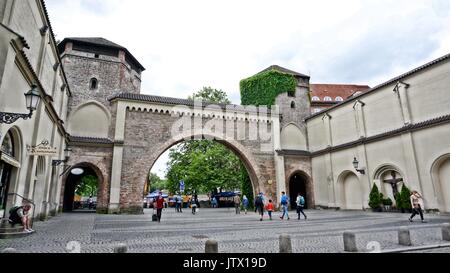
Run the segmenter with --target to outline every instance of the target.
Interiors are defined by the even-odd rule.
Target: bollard
[[[358,252],[357,246],[356,243],[356,237],[355,233],[349,231],[345,231],[343,236],[344,242],[344,248],[345,252]]]
[[[279,243],[280,253],[292,253],[292,247],[291,238],[289,235],[285,234],[282,234],[279,239]]]
[[[127,253],[128,249],[127,250],[127,245],[123,244],[120,244],[114,248],[114,253]]]
[[[399,245],[406,246],[412,246],[411,236],[410,234],[410,230],[406,227],[401,227],[398,232],[398,235]]]
[[[218,250],[218,242],[213,240],[208,240],[205,245],[205,253],[216,253],[220,252]]]
[[[16,249],[12,248],[7,248],[3,250],[0,252],[0,253],[5,254],[7,254],[18,253]]]
[[[442,236],[444,241],[450,241],[450,224],[448,223],[447,223],[442,226]]]

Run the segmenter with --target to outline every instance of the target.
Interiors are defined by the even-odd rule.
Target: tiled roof
[[[196,102],[193,100],[175,98],[158,96],[150,95],[146,95],[130,93],[120,93],[107,99],[111,101],[118,99],[122,99],[127,100],[148,102],[164,104],[173,105],[181,105],[185,106],[194,107]],[[245,109],[246,112],[253,112],[250,110],[245,108],[246,106],[237,105],[231,104],[219,104],[212,102],[204,101],[202,106],[207,107],[210,105],[216,105],[220,106],[224,110],[239,111],[239,109]],[[268,109],[268,113],[271,113],[270,109]]]
[[[61,55],[64,52],[66,43],[71,42],[80,43],[110,48],[121,50],[123,50],[138,67],[143,71],[146,69],[139,63],[139,62],[128,50],[128,49],[111,41],[104,38],[98,37],[68,37],[70,38],[66,38],[61,42],[60,42],[58,46]]]
[[[442,62],[446,61],[450,58],[450,54],[448,54],[443,56],[428,63],[418,67],[406,73],[394,78],[375,87],[369,90],[368,90],[362,94],[354,97],[345,101],[345,105],[347,103],[351,103],[352,101],[360,99],[360,98],[377,91],[380,89],[390,85],[398,82],[412,75]],[[307,118],[306,120],[309,120],[315,117],[323,114],[333,110],[334,109],[338,107],[340,107],[340,105],[335,105],[337,106],[332,107],[325,111],[317,114],[315,114]]]
[[[79,143],[99,144],[113,144],[113,141],[107,138],[101,138],[87,137],[73,136],[69,136],[69,140],[70,142]]]
[[[321,102],[325,102],[325,97],[331,97],[334,102],[336,102],[336,97],[340,97],[345,100],[353,95],[358,92],[365,92],[371,89],[368,85],[362,85],[340,84],[311,84],[310,86],[312,94],[310,95],[313,97],[319,97]]]
[[[304,74],[287,69],[277,65],[273,65],[271,66],[257,74],[257,75],[268,71],[275,70],[284,73],[299,77],[304,78],[309,78],[311,77]]]

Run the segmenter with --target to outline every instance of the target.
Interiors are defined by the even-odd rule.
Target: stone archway
[[[5,135],[0,144],[0,191],[0,217],[4,216],[4,214],[7,214],[8,208],[11,208],[14,204],[16,197],[14,196],[9,196],[10,193],[15,193],[17,184],[18,173],[21,166],[21,135],[19,129],[13,126]]]
[[[435,190],[436,197],[438,204],[440,212],[450,212],[450,154],[446,154],[437,159],[432,166],[431,173],[434,186]]]
[[[364,210],[363,197],[363,190],[360,182],[358,176],[354,172],[350,171],[345,171],[339,176],[338,183],[338,195],[340,203],[340,208],[344,210]]]
[[[296,202],[297,197],[299,193],[305,198],[306,204],[306,209],[314,208],[314,191],[311,179],[305,172],[301,171],[296,171],[291,174],[288,180],[289,183],[288,188],[288,192],[291,202],[291,208],[295,209],[297,207]]]
[[[71,212],[75,209],[74,206],[74,201],[76,188],[79,184],[83,177],[91,175],[97,178],[98,182],[97,205],[97,211],[104,209],[107,205],[103,204],[105,197],[105,186],[106,188],[104,176],[99,168],[91,163],[83,162],[85,163],[79,163],[71,167],[70,171],[66,174],[63,180],[64,181],[61,193],[61,197],[63,206],[63,212]],[[73,174],[71,170],[78,169],[84,170],[82,174]]]
[[[218,142],[226,147],[236,154],[246,168],[249,174],[255,197],[258,192],[263,192],[267,194],[268,198],[274,199],[275,192],[272,188],[274,184],[263,184],[264,178],[262,176],[259,168],[255,163],[256,161],[251,153],[242,145],[236,141],[223,139],[212,134],[204,135],[199,133],[197,134],[185,134],[172,138],[160,145],[155,149],[152,147],[139,147],[139,151],[137,154],[135,148],[131,147],[125,148],[124,156],[125,158],[133,152],[133,156],[139,156],[139,160],[127,160],[128,164],[126,169],[123,170],[123,180],[127,181],[125,189],[122,184],[120,201],[122,213],[142,213],[143,209],[142,202],[142,197],[147,181],[148,174],[160,156],[172,147],[182,142],[192,140],[198,140],[204,138]]]

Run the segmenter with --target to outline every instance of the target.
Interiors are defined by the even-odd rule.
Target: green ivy
[[[272,69],[273,70],[266,71],[244,80],[240,81],[241,97],[241,101],[242,105],[270,106],[274,105],[277,96],[283,93],[290,92],[295,92],[297,84],[295,76]]]

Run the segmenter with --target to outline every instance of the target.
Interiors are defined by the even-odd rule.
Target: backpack
[[[258,196],[255,201],[255,205],[258,206],[263,206],[263,201],[262,196]]]
[[[288,205],[288,197],[287,196],[283,196],[281,200],[281,205]]]
[[[305,201],[304,197],[301,197],[298,204],[297,205],[301,207],[304,207],[305,205]]]
[[[15,207],[14,207],[9,210],[9,214],[12,215],[16,214],[17,212],[21,207],[17,206]]]

